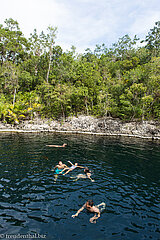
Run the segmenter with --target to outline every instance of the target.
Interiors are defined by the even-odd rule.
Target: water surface
[[[0,133],[0,235],[4,237],[8,234],[41,234],[43,238],[46,234],[46,239],[72,240],[133,240],[152,239],[156,240],[160,239],[160,228],[159,224],[160,216],[160,177],[160,149],[158,144],[138,139],[119,138],[73,135],[45,134],[47,133],[35,134]],[[77,162],[81,165],[89,167],[93,173],[92,178],[96,181],[93,183],[88,179],[82,179],[75,182],[71,177],[83,172],[79,168],[65,176],[59,176],[55,183],[54,176],[51,170],[60,160],[67,164],[68,159],[73,163]],[[98,204],[102,202],[106,202],[106,209],[98,220],[96,224],[90,224],[89,219],[92,215],[84,210],[77,218],[73,219],[71,217],[85,202],[88,199],[93,199],[94,203]],[[65,148],[52,148],[46,147],[46,144],[62,144],[65,142],[69,145]]]

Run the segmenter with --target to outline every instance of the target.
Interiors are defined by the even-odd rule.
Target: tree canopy
[[[89,48],[82,54],[76,53],[76,49],[73,45],[69,51],[63,51],[61,47],[55,44],[55,40],[57,31],[56,27],[49,26],[46,31],[38,34],[35,28],[29,39],[25,38],[19,27],[18,22],[10,18],[0,25],[0,120],[13,123],[17,123],[22,120],[31,119],[35,116],[54,118],[58,119],[64,117],[81,114],[94,115],[98,117],[109,116],[126,120],[160,120],[160,21],[155,23],[155,26],[149,32],[144,40],[139,40],[136,35],[132,40],[128,35],[123,36],[115,43],[113,43],[111,48],[107,48],[104,44],[100,45],[96,45],[92,52]],[[144,44],[137,44],[139,42]]]

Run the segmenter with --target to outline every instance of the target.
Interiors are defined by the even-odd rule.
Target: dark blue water
[[[4,239],[10,234],[14,240],[14,235],[20,234],[26,235],[41,234],[35,235],[37,239],[80,240],[133,240],[152,239],[156,240],[160,239],[160,146],[156,143],[146,141],[138,139],[116,138],[73,135],[35,134],[14,134],[0,133],[0,238]],[[60,160],[67,164],[68,159],[73,163],[77,162],[81,165],[89,167],[93,172],[92,178],[96,181],[92,183],[89,179],[82,179],[75,182],[70,177],[82,172],[79,168],[65,176],[60,175],[55,183],[53,173],[51,169]],[[90,224],[89,219],[94,215],[84,210],[76,219],[70,217],[84,204],[87,199],[93,199],[94,203],[98,204],[102,202],[106,202],[106,208],[98,220],[96,224]],[[45,144],[62,144],[65,142],[69,145],[65,148],[58,149],[46,147]]]

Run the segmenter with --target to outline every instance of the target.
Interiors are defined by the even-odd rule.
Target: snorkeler
[[[62,163],[62,161],[58,161],[60,162],[50,171],[55,171],[55,174],[60,174],[65,168],[69,168],[68,167],[67,165]]]
[[[45,146],[51,147],[55,147],[59,148],[67,146],[67,144],[65,143],[62,145],[47,145]]]
[[[84,210],[86,208],[89,212],[94,213],[96,214],[91,218],[90,217],[90,222],[92,223],[96,223],[96,221],[99,217],[100,218],[101,213],[105,208],[106,204],[104,202],[96,206],[93,205],[93,200],[88,200],[77,212],[76,214],[72,215],[72,218],[74,218],[78,216],[80,212]],[[102,207],[101,210],[99,209],[100,205]]]
[[[73,166],[64,168],[62,172],[66,170],[68,170],[62,175],[65,175],[69,173],[69,172],[74,170],[74,169],[78,167],[79,168],[85,168],[83,167],[78,165],[78,163],[73,164],[72,162],[68,161],[68,162]]]
[[[83,178],[81,179],[86,179],[87,178],[91,180],[92,182],[96,181],[91,178],[91,173],[89,169],[87,168],[89,167],[85,167],[84,172],[86,174],[79,174],[75,177],[70,177],[73,178],[77,178],[73,181],[78,181],[76,180]]]

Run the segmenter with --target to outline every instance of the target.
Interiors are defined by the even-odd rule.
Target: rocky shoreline
[[[79,116],[77,117],[70,117],[64,120],[56,121],[58,120],[40,119],[38,118],[33,120],[29,120],[24,121],[17,125],[6,124],[4,123],[0,123],[0,132],[53,132],[60,133],[91,134],[111,136],[121,136],[134,137],[150,139],[155,140],[160,140],[160,122],[151,121],[135,122],[137,121],[129,122],[124,122],[118,119],[106,118],[97,118],[90,116]]]

